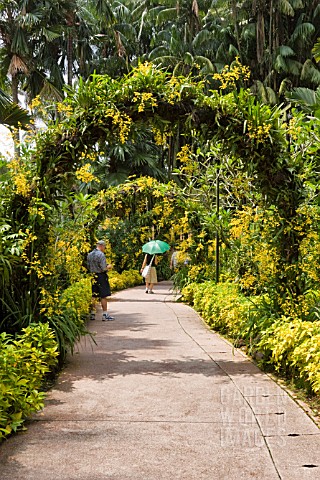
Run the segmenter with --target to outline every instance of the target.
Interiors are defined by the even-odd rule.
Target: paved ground
[[[289,480],[320,479],[320,430],[285,392],[242,355],[217,335],[209,331],[192,309],[182,304],[175,303],[168,284],[162,283],[158,287],[155,295],[146,295],[141,287],[118,293],[110,304],[117,321],[104,323],[100,319],[90,323],[91,329],[97,332],[95,345],[87,339],[82,342],[56,386],[49,394],[45,409],[29,423],[27,432],[11,438],[0,447],[0,480],[138,480],[273,480],[280,479]]]

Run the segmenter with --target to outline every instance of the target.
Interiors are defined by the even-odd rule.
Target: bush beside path
[[[196,313],[188,306],[175,302],[169,283],[160,283],[154,295],[146,295],[142,286],[118,292],[110,303],[110,311],[117,319],[112,322],[103,322],[98,319],[90,324],[90,329],[96,332],[96,346],[87,338],[83,338],[56,386],[49,394],[43,411],[34,415],[28,426],[28,431],[10,438],[0,446],[1,480],[80,479],[147,480],[225,480],[259,478],[266,480],[317,479],[320,474],[320,430],[290,396],[229,343],[207,328]]]

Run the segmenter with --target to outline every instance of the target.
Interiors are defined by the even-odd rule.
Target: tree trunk
[[[69,32],[67,42],[67,81],[68,85],[72,86],[73,74],[73,38],[71,32]]]
[[[68,11],[66,14],[67,34],[68,32],[67,39],[67,45],[66,49],[67,57],[67,81],[68,85],[72,86],[73,74],[73,37],[75,21],[75,12],[73,11]]]
[[[243,63],[242,56],[242,52],[240,36],[239,30],[238,19],[237,4],[235,0],[233,0],[231,4],[231,8],[233,21],[235,31],[235,35],[237,44],[237,48],[239,53],[240,62]]]
[[[18,91],[18,83],[19,85],[18,76],[13,74],[12,79],[11,86],[12,98],[14,103],[19,104]],[[15,128],[13,132],[14,149],[14,153],[16,158],[20,158],[20,141],[19,128]]]

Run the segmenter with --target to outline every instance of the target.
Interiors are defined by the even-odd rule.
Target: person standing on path
[[[173,246],[172,253],[170,263],[170,269],[174,271],[174,273],[177,269],[178,265],[178,251]]]
[[[97,298],[100,298],[103,313],[102,314],[102,321],[109,321],[114,320],[114,317],[110,316],[107,310],[108,306],[107,301],[107,297],[111,296],[111,292],[107,272],[108,270],[112,269],[112,265],[107,264],[104,252],[106,244],[103,240],[99,240],[96,245],[96,248],[88,254],[87,262],[89,271],[94,274],[94,281],[92,285],[92,308],[90,316],[90,320],[95,320],[95,306]]]
[[[154,286],[157,282],[157,273],[155,265],[158,263],[156,255],[146,254],[140,271],[142,272],[145,267],[146,266],[152,264],[149,270],[148,274],[145,279],[146,285],[146,289],[145,293],[154,294],[153,289]]]

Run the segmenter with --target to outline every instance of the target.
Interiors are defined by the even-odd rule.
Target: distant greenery
[[[15,2],[3,1],[0,8],[0,80],[3,86],[10,83],[13,99],[17,100],[18,90],[23,89],[30,100],[39,95],[43,98],[60,99],[64,96],[63,89],[66,82],[69,86],[81,77],[87,79],[93,72],[107,74],[116,79],[127,73],[141,61],[151,61],[177,74],[198,74],[212,80],[212,73],[219,73],[226,64],[230,65],[237,57],[251,69],[254,88],[268,100],[274,101],[286,91],[299,86],[313,88],[319,84],[320,74],[317,57],[320,33],[320,6],[312,0],[289,0],[281,2],[264,1],[186,0],[101,0],[97,1],[69,0],[44,2],[19,0]],[[5,78],[9,72],[10,82]]]

